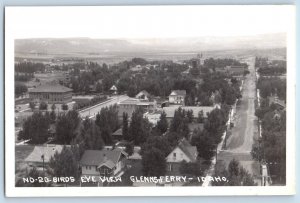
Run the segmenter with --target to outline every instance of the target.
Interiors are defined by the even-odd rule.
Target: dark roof
[[[111,136],[122,136],[123,135],[122,128],[120,128],[111,134],[113,135]]]
[[[186,155],[187,156],[189,157],[192,162],[196,161],[197,159],[198,154],[197,153],[197,149],[196,147],[191,145],[185,138],[183,138],[178,145],[178,146]]]
[[[117,149],[109,150],[105,150],[107,149],[101,150],[86,150],[83,155],[80,161],[80,164],[83,165],[89,165],[100,166],[105,165],[111,168],[111,167],[116,165],[122,153],[127,157],[127,155],[125,152],[120,149],[116,148]]]
[[[60,92],[58,93],[65,92],[72,92],[73,90],[67,87],[61,85],[55,82],[49,82],[51,83],[46,83],[39,86],[33,89],[29,90],[29,92],[39,93],[40,92]]]

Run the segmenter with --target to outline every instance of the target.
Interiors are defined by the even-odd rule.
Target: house
[[[127,157],[127,153],[126,153],[122,150],[118,148],[113,149],[93,150],[86,150],[82,156],[80,161],[80,165],[82,173],[82,176],[91,176],[98,177],[103,176],[118,177],[122,175],[125,169]]]
[[[167,171],[168,175],[177,174],[179,174],[179,168],[182,161],[188,162],[196,162],[197,160],[198,154],[196,146],[192,146],[184,137],[179,143],[171,152],[166,158],[167,166]]]
[[[179,109],[177,108],[181,108],[183,110],[188,111],[192,111],[193,113],[193,117],[196,121],[198,118],[200,113],[201,114],[203,115],[203,119],[205,119],[207,118],[207,114],[214,110],[217,107],[215,106],[179,106],[181,107],[175,106],[170,106],[168,107],[163,107],[163,111],[166,113],[166,117],[169,123],[171,122],[171,121],[174,117],[175,111]]]
[[[123,133],[122,128],[117,129],[115,132],[112,133],[112,139],[115,141],[119,141],[123,140]]]
[[[37,168],[38,170],[42,170],[44,166],[44,168],[48,166],[50,159],[56,152],[59,153],[62,151],[63,147],[63,145],[48,145],[44,146],[35,146],[33,150],[25,160],[25,162],[29,165],[27,166],[33,167],[33,166]]]
[[[73,90],[67,87],[61,85],[55,81],[51,81],[53,82],[43,84],[33,89],[29,89],[29,98],[36,102],[45,102],[51,104],[63,104],[68,103],[72,101],[72,92]]]
[[[110,89],[110,92],[113,94],[117,94],[117,88],[114,84]]]
[[[169,103],[172,104],[177,104],[184,105],[184,101],[186,94],[186,90],[173,90],[169,96]]]
[[[150,99],[150,95],[147,91],[143,90],[139,92],[135,97],[136,98],[142,100],[149,101]]]

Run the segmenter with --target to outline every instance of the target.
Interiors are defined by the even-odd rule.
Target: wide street
[[[117,103],[125,100],[129,97],[125,95],[117,95],[119,96],[114,96],[110,98],[109,99],[109,100],[99,104],[93,106],[80,111],[79,112],[80,116],[83,118],[87,117],[88,116],[90,118],[94,118],[98,112],[100,112],[102,108],[108,107],[112,105],[117,104]]]
[[[218,155],[218,162],[223,161],[225,165],[228,165],[231,160],[234,159],[238,160],[245,169],[249,171],[254,177],[256,182],[260,185],[260,167],[258,162],[253,160],[251,154],[250,154],[254,140],[257,139],[258,135],[257,119],[255,115],[255,103],[256,89],[254,61],[254,57],[248,60],[249,67],[250,74],[247,75],[244,81],[242,93],[242,97],[237,106],[236,113],[233,120],[234,126],[231,130],[231,134],[227,140],[225,149],[220,151]]]

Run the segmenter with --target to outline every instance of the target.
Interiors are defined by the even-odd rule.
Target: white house
[[[184,101],[186,94],[186,90],[173,90],[169,96],[169,103],[172,104],[177,104],[184,105]]]
[[[180,163],[183,161],[190,162],[196,162],[198,154],[197,149],[196,147],[191,145],[185,138],[183,138],[176,147],[172,150],[170,154],[166,157],[167,167],[168,174],[178,174],[179,170]]]

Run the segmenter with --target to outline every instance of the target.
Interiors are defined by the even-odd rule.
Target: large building
[[[43,84],[33,89],[29,90],[29,98],[36,102],[45,102],[51,104],[61,104],[68,103],[72,101],[72,89],[69,88],[61,85],[56,82],[52,82]]]
[[[154,110],[156,107],[156,102],[152,102],[140,100],[140,99],[133,98],[129,98],[123,101],[118,103],[118,115],[121,119],[123,115],[123,113],[127,113],[127,114],[129,118],[131,117],[133,112],[139,108],[143,109],[145,111],[154,111]]]

